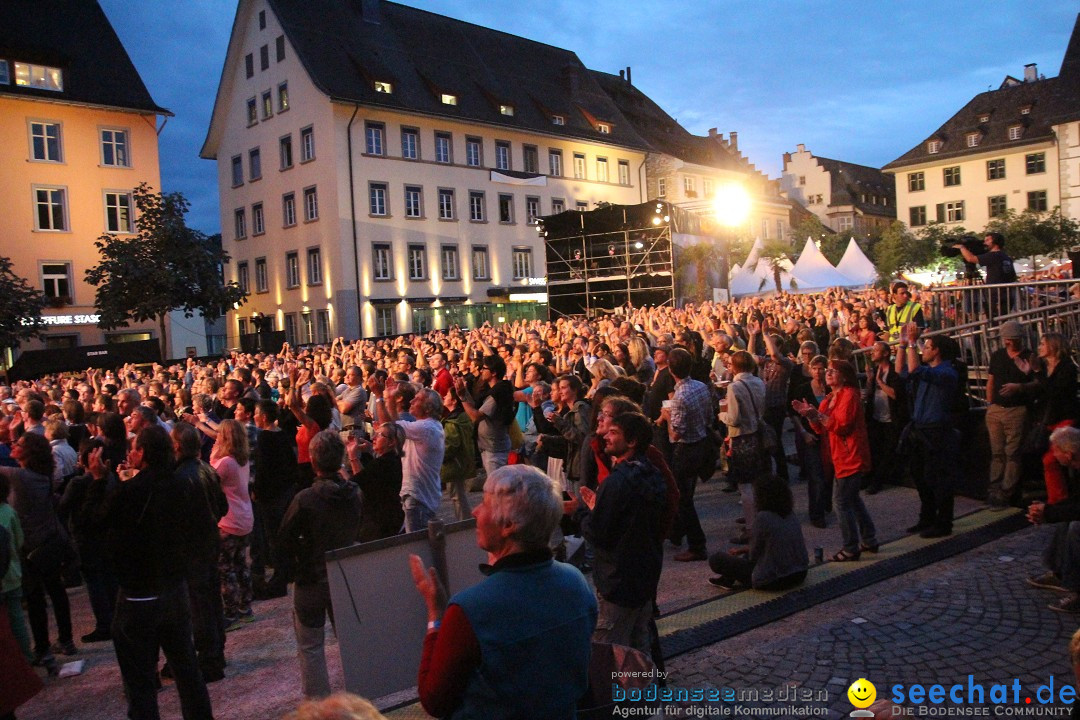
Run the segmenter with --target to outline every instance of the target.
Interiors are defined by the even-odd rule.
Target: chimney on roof
[[[621,70],[620,69],[619,74],[621,80],[625,80],[625,70]]]
[[[1037,67],[1037,63],[1032,63],[1024,65],[1024,82],[1035,82],[1038,78]]]
[[[791,155],[788,151],[783,154],[783,166],[785,170],[790,163],[791,161]]]
[[[730,141],[730,147],[734,150],[738,150],[738,134],[736,131],[732,131],[729,133]]]
[[[717,136],[717,128],[713,127],[708,130],[708,134],[709,138],[716,138]]]
[[[381,17],[380,0],[361,0],[361,13],[363,22],[374,24],[381,24]]]
[[[627,84],[632,85],[631,67],[627,65],[626,72],[626,80]]]
[[[801,153],[806,151],[805,144],[799,143],[801,144],[797,144],[797,152]]]

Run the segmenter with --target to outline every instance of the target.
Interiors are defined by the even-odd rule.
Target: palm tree
[[[777,238],[766,241],[759,259],[768,263],[772,271],[776,289],[778,293],[783,291],[782,282],[782,273],[785,269],[783,263],[788,257],[791,252],[791,247],[787,240]]]

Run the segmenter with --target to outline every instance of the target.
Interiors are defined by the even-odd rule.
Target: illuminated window
[[[597,130],[602,134],[610,134],[611,130],[611,126],[606,123],[597,123]]]
[[[458,100],[457,96],[453,94],[444,93],[440,95],[440,99],[443,104],[455,106],[458,104]]]
[[[561,126],[565,125],[565,117],[562,115],[553,115],[552,120],[553,124]]]
[[[377,93],[392,94],[393,90],[392,88],[392,84],[388,82],[376,81],[374,83],[374,88]]]
[[[278,113],[289,110],[289,100],[287,83],[282,83],[278,85]]]
[[[511,105],[506,105],[504,104],[499,106],[500,114],[507,116],[514,116],[514,107]]]
[[[59,92],[63,90],[63,73],[59,68],[15,62],[15,75],[16,85]]]
[[[597,176],[596,179],[600,182],[608,182],[609,179],[608,162],[606,158],[597,158],[596,165]]]

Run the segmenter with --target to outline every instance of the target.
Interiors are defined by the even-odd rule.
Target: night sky
[[[1079,8],[1075,0],[984,2],[727,1],[675,0],[667,3],[618,0],[547,0],[541,3],[515,0],[409,0],[403,3],[574,51],[589,68],[614,73],[630,65],[634,83],[693,133],[738,131],[740,151],[771,177],[779,177],[783,154],[802,142],[816,155],[880,167],[920,142],[976,94],[998,86],[1007,73],[1021,78],[1025,63],[1037,63],[1040,74],[1056,76]],[[192,203],[189,224],[211,234],[220,230],[214,162],[197,158],[207,130],[236,7],[236,0],[99,0],[156,102],[174,113],[160,137],[163,190],[183,192]]]

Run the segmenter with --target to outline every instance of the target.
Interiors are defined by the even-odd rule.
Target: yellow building
[[[7,199],[0,217],[0,254],[12,258],[14,271],[48,296],[43,338],[23,345],[22,349],[60,348],[156,337],[158,330],[154,321],[108,332],[96,327],[95,288],[84,281],[85,272],[100,261],[94,243],[105,231],[121,234],[134,232],[133,188],[143,182],[160,189],[157,118],[171,113],[155,104],[101,9],[94,0],[14,0],[5,4],[6,38],[11,42],[0,49],[0,136],[9,139],[0,146],[0,194]],[[180,357],[192,340],[172,324],[173,352]],[[201,326],[201,320],[193,319],[186,322]]]
[[[896,176],[898,218],[914,229],[935,222],[980,232],[991,219],[1007,211],[1047,211],[1059,206],[1067,217],[1080,218],[1080,82],[1080,20],[1079,16],[1058,77],[1048,78],[1039,74],[1035,64],[1025,66],[1022,80],[1008,75],[997,90],[981,93],[921,143],[882,169]]]

